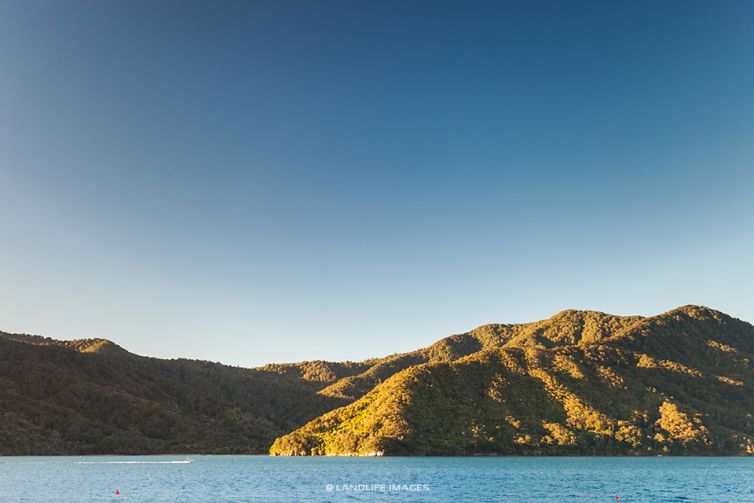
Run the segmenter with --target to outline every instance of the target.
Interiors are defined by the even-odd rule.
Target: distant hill
[[[163,360],[135,355],[106,340],[57,341],[40,337],[0,333],[0,454],[59,454],[196,452],[217,453],[264,453],[276,437],[347,401],[316,393],[336,378],[360,370],[352,365],[315,362],[256,369],[237,368],[209,362],[188,360]]]
[[[104,339],[61,341],[36,336],[0,333],[0,454],[169,453],[268,453],[279,455],[460,454],[754,454],[754,377],[751,362],[754,352],[754,326],[705,307],[686,306],[655,317],[619,317],[591,311],[565,311],[546,320],[526,324],[482,326],[467,333],[450,336],[418,351],[358,362],[307,362],[246,369],[193,360],[166,360],[137,356]]]

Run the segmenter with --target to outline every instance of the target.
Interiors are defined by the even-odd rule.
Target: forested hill
[[[330,412],[275,441],[270,453],[283,455],[342,454],[728,454],[754,454],[754,376],[751,363],[754,352],[754,326],[704,307],[686,306],[655,317],[616,317],[594,312],[566,311],[540,323],[509,326],[489,326],[476,352],[461,358],[412,366],[380,384],[356,402]],[[477,347],[475,332],[452,339],[451,347]]]
[[[243,453],[266,453],[274,439],[313,418],[350,401],[320,393],[322,389],[341,378],[361,371],[369,364],[314,362],[249,369],[227,366],[211,362],[181,359],[165,360],[135,355],[104,339],[61,341],[36,336],[0,333],[0,454],[164,453],[168,452]]]
[[[167,360],[138,356],[105,339],[58,341],[43,337],[0,332],[0,454],[173,453],[268,453],[287,455],[344,454],[658,454],[662,453],[741,454],[754,453],[753,382],[754,326],[705,307],[687,306],[653,317],[618,317],[590,311],[565,311],[540,322],[510,325],[485,325],[467,333],[451,336],[418,351],[358,362],[309,362],[271,365],[250,369],[185,359]]]
[[[105,339],[62,341],[39,336],[0,332],[0,455],[124,453],[267,453],[274,440],[326,412],[350,403],[396,372],[415,364],[430,361],[429,349],[356,363],[315,361],[290,364],[275,364],[249,369],[202,361],[181,359],[167,360],[136,355]]]

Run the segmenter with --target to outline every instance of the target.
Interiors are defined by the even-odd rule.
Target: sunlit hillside
[[[351,405],[329,412],[274,442],[270,453],[288,455],[463,454],[754,454],[754,402],[751,360],[754,350],[754,327],[704,307],[686,306],[653,318],[616,317],[594,312],[566,311],[542,322],[516,326],[492,325],[442,341],[433,348],[443,348],[444,359],[413,366],[393,376]]]

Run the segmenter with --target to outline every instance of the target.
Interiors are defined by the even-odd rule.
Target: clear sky
[[[558,2],[320,1],[218,2],[214,1],[0,1],[0,330],[41,334],[57,338],[106,337],[139,354],[207,359],[245,366],[303,359],[359,359],[411,350],[485,323],[533,321],[570,307],[621,314],[656,314],[687,303],[704,304],[752,322],[754,306],[754,1],[562,1]]]

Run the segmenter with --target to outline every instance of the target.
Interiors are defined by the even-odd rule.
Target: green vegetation
[[[203,361],[154,359],[134,355],[107,341],[57,341],[31,336],[0,334],[0,454],[68,454],[193,452],[220,453],[264,453],[276,437],[333,408],[347,402],[316,393],[329,382],[316,379],[330,364],[319,362],[255,369],[236,368]],[[329,373],[336,376],[348,374],[350,364],[332,364]]]
[[[754,376],[750,361],[754,352],[754,327],[708,308],[688,306],[654,317],[618,317],[590,311],[566,311],[539,322],[514,325],[489,325],[443,339],[422,350],[359,362],[307,362],[246,369],[200,361],[155,359],[135,355],[104,339],[59,341],[36,336],[0,333],[0,454],[62,454],[191,452],[204,453],[270,453],[278,455],[517,454],[754,454]]]
[[[688,306],[652,318],[616,317],[594,312],[567,311],[541,322],[513,326],[492,325],[437,343],[430,352],[442,356],[399,372],[354,403],[327,413],[275,441],[270,452],[277,455],[524,454],[754,454],[754,395],[750,392],[754,377],[749,359],[754,352],[754,327],[707,308]],[[472,339],[479,343],[474,353],[454,353],[452,347],[475,348]]]

